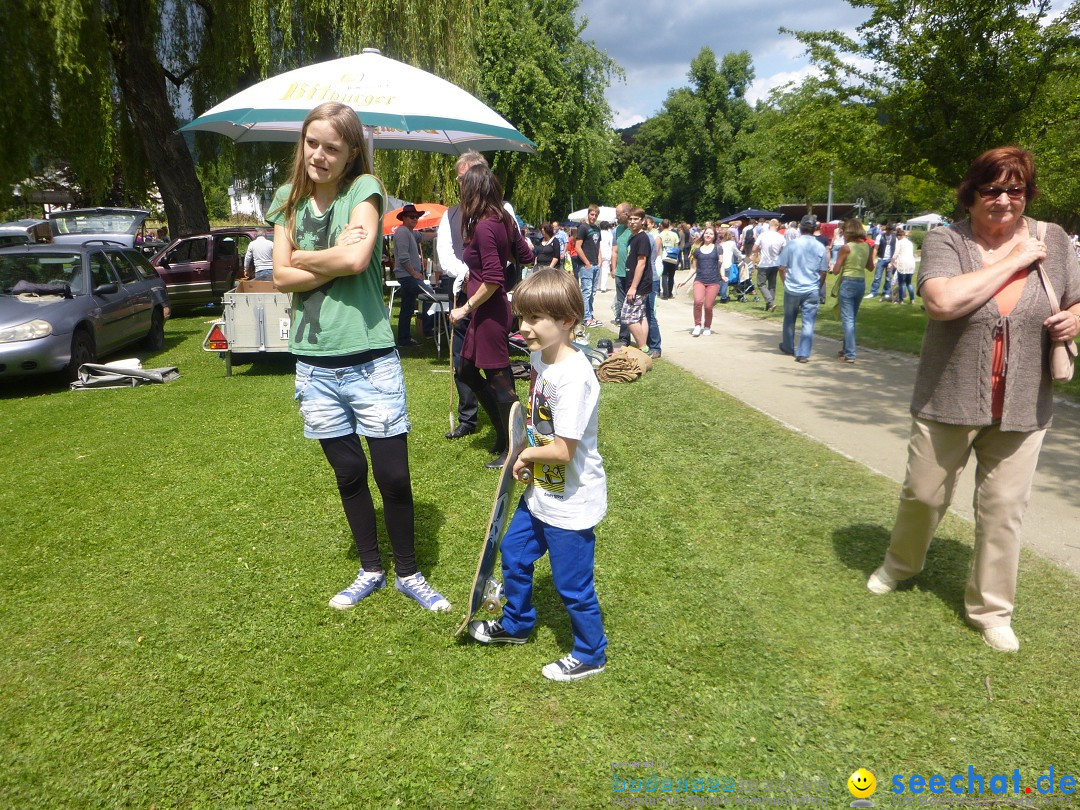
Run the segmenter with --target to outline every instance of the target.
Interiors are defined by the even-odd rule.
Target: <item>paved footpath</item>
[[[841,342],[816,334],[810,364],[800,364],[778,351],[781,328],[780,308],[766,319],[743,315],[716,304],[712,336],[694,338],[689,334],[693,324],[692,301],[685,288],[675,299],[657,302],[657,315],[662,335],[662,361],[678,365],[757,410],[896,481],[903,481],[911,416],[909,408],[917,361],[912,355],[859,348],[859,362],[851,366],[835,361]],[[1023,544],[1080,576],[1080,406],[1060,397],[1056,400],[1054,421],[1045,440],[1022,533]],[[975,462],[973,456],[963,475],[953,502],[954,512],[971,521]],[[598,295],[597,310],[606,314],[613,293]],[[860,313],[860,319],[873,316],[870,310]]]

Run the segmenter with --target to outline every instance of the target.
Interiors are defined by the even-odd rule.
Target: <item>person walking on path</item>
[[[721,288],[721,251],[715,243],[715,231],[712,227],[704,229],[691,257],[692,276],[680,284],[679,289],[692,278],[694,301],[693,309],[694,325],[691,336],[712,335],[713,308],[716,298]]]
[[[856,358],[856,320],[866,287],[865,273],[873,267],[872,247],[866,240],[866,232],[859,220],[852,218],[843,223],[842,245],[837,253],[832,273],[840,276],[838,297],[843,334],[843,348],[838,354],[839,362],[854,363]]]
[[[368,462],[359,436],[366,437],[372,472],[382,497],[385,526],[393,551],[396,574],[395,588],[431,611],[448,611],[451,604],[426,581],[416,565],[414,542],[414,504],[409,467],[407,437],[410,430],[403,373],[383,298],[381,264],[383,240],[379,237],[386,200],[385,188],[371,172],[368,146],[354,109],[331,101],[315,107],[304,120],[289,183],[278,190],[266,218],[275,225],[273,282],[283,291],[293,293],[289,347],[296,360],[295,393],[307,438],[317,439],[335,475],[345,514],[362,564],[355,581],[330,600],[330,607],[345,611],[387,584],[378,545],[375,510],[368,483]]]
[[[808,364],[813,342],[814,327],[819,306],[820,285],[828,270],[828,255],[826,249],[813,235],[818,223],[814,215],[805,215],[799,225],[800,235],[785,246],[778,259],[779,273],[784,285],[784,308],[782,341],[779,347],[782,353],[795,356],[796,362]],[[794,342],[795,320],[801,316],[802,322],[801,334],[797,347]]]
[[[742,252],[738,249],[736,237],[731,229],[725,229],[719,246],[722,253],[720,261],[721,279],[719,294],[721,305],[729,302],[729,285],[733,278],[737,283],[739,275],[738,265],[744,258]]]
[[[1016,652],[1020,644],[1012,627],[1019,559],[1019,535],[1042,445],[1053,415],[1054,396],[1048,354],[1052,340],[1074,341],[1080,332],[1080,266],[1066,234],[1058,225],[1037,222],[1025,216],[1026,204],[1038,194],[1033,155],[1016,147],[1000,147],[986,151],[974,160],[956,194],[970,218],[926,234],[918,288],[929,316],[911,403],[912,423],[907,467],[896,520],[884,561],[867,580],[868,591],[882,596],[922,571],[928,547],[947,508],[959,476],[974,450],[976,461],[974,553],[964,597],[965,616],[994,651]],[[1049,280],[1061,310],[1055,315],[1039,267]]]
[[[469,269],[467,296],[464,304],[451,310],[450,319],[455,324],[468,315],[472,315],[462,350],[458,375],[472,390],[493,424],[496,440],[491,452],[494,458],[485,465],[489,469],[501,469],[505,462],[508,448],[508,420],[513,403],[518,401],[510,366],[508,342],[512,317],[507,292],[507,268],[513,256],[522,263],[534,261],[533,253],[504,204],[501,185],[492,171],[484,165],[473,165],[463,175],[461,183],[462,240],[465,246],[463,258]]]
[[[593,317],[593,303],[600,270],[600,250],[601,232],[596,223],[599,215],[599,205],[589,204],[586,221],[577,228],[575,243],[579,272],[580,288],[583,300],[585,317],[583,327],[599,327],[602,323]]]
[[[904,295],[907,291],[909,305],[914,303],[914,292],[912,281],[916,266],[914,251],[914,246],[907,232],[901,228],[897,228],[896,235],[897,239],[895,252],[889,267],[896,270],[897,276],[896,286],[898,293],[898,303],[904,303]]]
[[[756,240],[752,260],[757,265],[757,285],[763,296],[765,303],[765,312],[771,312],[776,309],[775,299],[776,281],[779,270],[779,256],[788,243],[784,236],[779,233],[780,222],[776,219],[771,219]]]
[[[866,297],[873,298],[877,296],[880,288],[882,301],[888,300],[891,282],[887,268],[893,257],[896,246],[896,238],[893,224],[886,224],[875,246],[876,261],[873,281],[869,292]]]
[[[676,231],[672,229],[670,220],[664,220],[661,224],[660,240],[662,245],[662,274],[660,299],[667,300],[673,298],[674,278],[680,261],[679,237]]]

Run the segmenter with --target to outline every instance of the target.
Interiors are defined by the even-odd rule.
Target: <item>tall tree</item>
[[[823,69],[840,97],[858,96],[875,104],[898,159],[904,165],[927,161],[942,182],[956,185],[974,156],[989,147],[1018,140],[1025,131],[1026,123],[1037,109],[1047,82],[1057,76],[1080,77],[1080,63],[1077,59],[1080,3],[1074,0],[1060,14],[1052,14],[1053,0],[849,0],[850,5],[871,10],[869,19],[857,29],[857,38],[838,31],[796,33],[817,65]]]
[[[23,178],[33,167],[35,158],[64,159],[92,195],[102,196],[119,171],[149,171],[161,191],[173,233],[207,229],[209,223],[193,162],[184,140],[176,134],[178,109],[202,110],[257,80],[293,67],[373,47],[466,85],[475,74],[473,26],[478,0],[399,0],[393,4],[371,0],[297,0],[282,5],[256,0],[13,0],[18,26],[4,26],[4,82],[0,84],[0,109],[25,111],[0,121],[0,141],[4,142],[0,179],[6,184]],[[200,141],[208,152],[230,153],[230,147],[210,138]],[[143,177],[130,186],[146,188]],[[417,161],[421,167],[432,165],[428,158]]]
[[[587,20],[577,18],[578,0],[484,0],[478,33],[479,96],[509,120],[538,145],[535,155],[502,151],[493,156],[493,169],[502,177],[506,193],[522,216],[534,222],[546,219],[553,210],[560,219],[570,208],[571,202],[598,201],[606,183],[615,147],[610,128],[611,111],[603,95],[613,75],[620,73],[618,66],[592,42],[580,39]]]
[[[688,75],[691,85],[672,90],[659,113],[642,124],[633,143],[625,150],[624,161],[638,164],[659,194],[655,205],[667,216],[694,219],[708,218],[739,205],[734,149],[735,140],[751,112],[744,96],[754,76],[750,55],[746,51],[726,54],[719,63],[712,48],[705,47],[693,58]]]

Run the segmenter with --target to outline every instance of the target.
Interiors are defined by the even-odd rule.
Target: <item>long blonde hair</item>
[[[356,113],[350,106],[337,102],[325,102],[314,108],[304,120],[294,159],[290,182],[290,193],[282,207],[268,214],[285,211],[287,235],[294,248],[298,247],[294,235],[297,211],[301,202],[314,195],[315,185],[307,173],[304,154],[306,135],[309,125],[315,121],[325,121],[332,126],[345,143],[353,156],[349,162],[339,182],[338,190],[347,189],[356,178],[365,174],[374,174],[361,123]]]

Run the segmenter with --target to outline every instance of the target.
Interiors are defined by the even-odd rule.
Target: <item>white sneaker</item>
[[[871,293],[864,296],[864,300],[871,299],[875,297],[876,296],[872,293]]]
[[[691,337],[699,337],[702,333],[702,327],[699,325],[695,325],[691,332]]]
[[[1010,626],[1000,626],[987,629],[983,631],[983,639],[986,644],[996,651],[1003,652],[1017,652],[1019,649],[1019,641]]]
[[[883,566],[875,570],[868,579],[866,587],[872,593],[879,595],[884,595],[893,592],[899,583],[899,581],[893,578],[884,571]]]
[[[709,328],[704,328],[702,332],[703,337],[704,336],[709,336],[713,334],[712,330]]]

